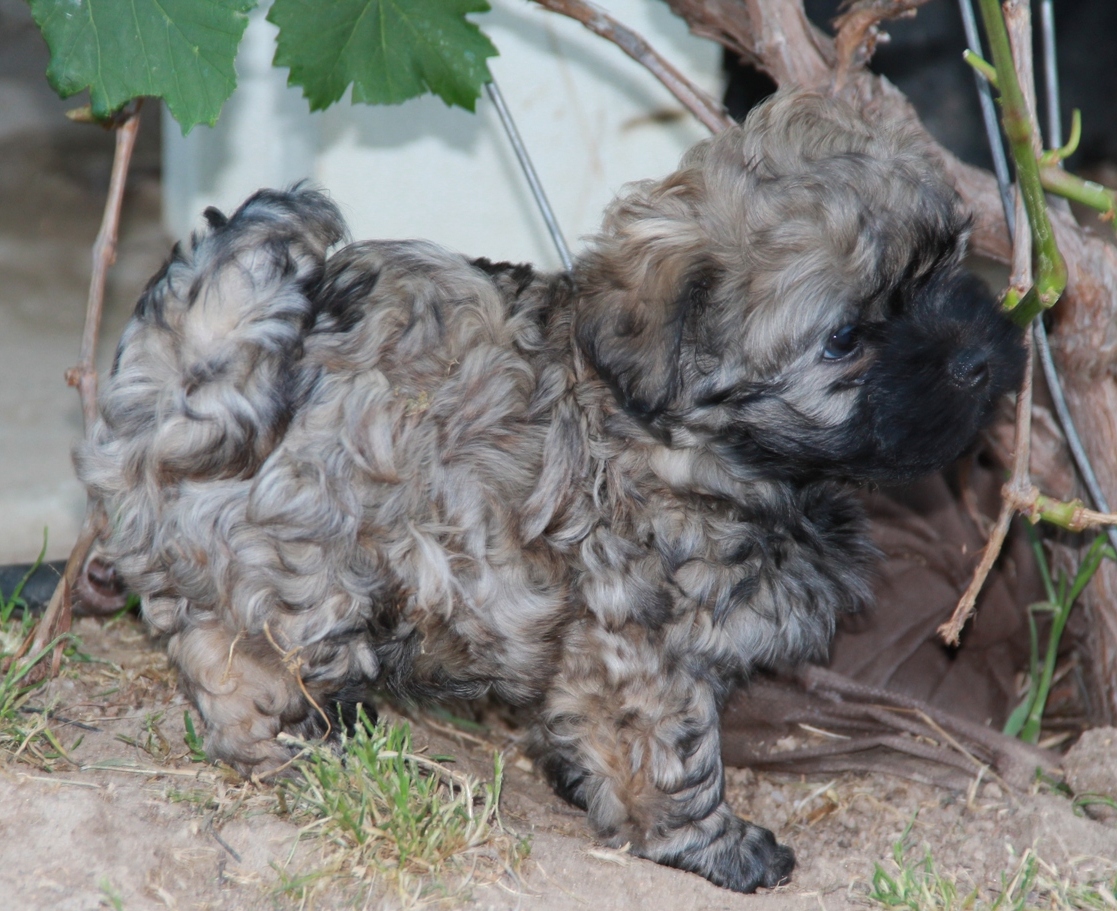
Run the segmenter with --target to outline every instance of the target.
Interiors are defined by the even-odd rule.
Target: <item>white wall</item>
[[[426,237],[469,254],[556,266],[560,263],[490,102],[482,95],[475,115],[428,96],[390,107],[352,105],[345,99],[326,112],[310,115],[298,89],[285,88],[286,71],[270,67],[274,30],[257,10],[238,58],[240,85],[215,129],[197,127],[185,138],[169,118],[164,125],[164,208],[166,228],[178,238],[197,226],[199,213],[209,204],[228,210],[261,185],[281,186],[307,176],[328,189],[347,215],[354,237]],[[520,0],[492,0],[493,12],[474,17],[502,54],[489,63],[526,143],[569,243],[577,250],[579,237],[595,231],[603,207],[625,181],[664,174],[673,168],[682,152],[707,133],[652,76],[618,49],[575,22]],[[640,34],[706,90],[720,92],[719,50],[711,43],[693,37],[664,4],[653,0],[614,0],[601,5]]]

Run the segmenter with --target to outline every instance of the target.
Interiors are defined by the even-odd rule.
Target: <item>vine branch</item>
[[[610,41],[643,66],[663,84],[675,98],[714,134],[733,124],[732,120],[726,113],[723,107],[654,50],[642,36],[628,28],[598,7],[584,0],[534,0],[537,4],[549,10],[574,19],[596,34]]]
[[[1092,181],[1086,180],[1073,174],[1054,164],[1040,166],[1039,175],[1043,189],[1092,208],[1101,213],[1100,218],[1117,227],[1114,220],[1117,215],[1117,191]]]
[[[1047,212],[1047,207],[1041,182],[1036,152],[1038,144],[1032,118],[1019,81],[1003,12],[998,0],[980,0],[980,8],[997,76],[996,87],[1000,93],[1003,126],[1014,160],[1019,188],[1024,201],[1035,245],[1036,261],[1036,275],[1033,287],[1020,299],[1011,288],[1004,305],[1012,311],[1013,318],[1022,326],[1029,325],[1036,315],[1055,304],[1065,288],[1067,280],[1066,264],[1058,248]]]
[[[938,633],[946,644],[958,645],[963,627],[975,612],[977,599],[1001,550],[1012,519],[1017,512],[1033,512],[1038,494],[1032,482],[1030,468],[1034,348],[1028,332],[1024,380],[1017,394],[1014,452],[1011,477],[1003,487],[1000,511],[970,582],[949,620],[938,628]],[[997,7],[994,12],[1003,46],[993,40],[991,23],[986,18],[986,30],[994,50],[995,74],[991,82],[1001,91],[1004,110],[1005,129],[1011,143],[1019,182],[1024,181],[1022,159],[1031,162],[1038,189],[1037,138],[1033,130],[1034,98],[1030,46],[1022,39],[1031,33],[1028,9],[1016,9],[1013,20],[1017,59],[1013,58],[1005,20]],[[1023,225],[1037,223],[1027,191],[1016,194],[1011,276],[1004,306],[1018,305],[1014,315],[1018,316],[1040,297],[1034,286],[1020,297],[1022,290],[1031,286],[1033,241],[1039,246],[1039,232],[1023,230]],[[1046,221],[1046,201],[1039,189],[1040,216]],[[1017,78],[1018,68],[1024,78],[1025,89]],[[981,0],[983,15],[987,12],[986,0]],[[1014,123],[1011,131],[1007,123],[1011,115]],[[1051,245],[1059,256],[1052,237]]]
[[[1024,381],[1017,395],[1013,468],[1011,478],[1002,488],[1002,502],[997,520],[990,532],[979,563],[966,590],[959,601],[950,619],[938,628],[938,633],[944,642],[955,646],[959,644],[961,631],[976,609],[976,601],[993,566],[1001,551],[1012,519],[1022,503],[1028,502],[1034,490],[1030,475],[1030,452],[1033,387],[1033,347],[1029,341],[1025,365]]]
[[[101,224],[92,252],[92,270],[79,363],[65,373],[68,384],[77,387],[81,400],[85,435],[89,434],[96,419],[97,377],[95,362],[108,271],[115,261],[120,218],[128,171],[140,122],[141,98],[124,106],[111,123],[115,131],[115,149],[109,188]],[[69,631],[72,620],[72,592],[91,549],[104,527],[106,520],[103,510],[90,499],[87,506],[81,529],[47,609],[20,650],[21,655],[29,649],[31,654],[37,654],[61,634]],[[60,642],[54,649],[50,673],[57,674],[62,655]]]
[[[838,58],[836,70],[835,85],[839,89],[854,68],[864,66],[871,58],[878,44],[887,39],[887,35],[879,30],[878,25],[882,21],[913,16],[918,8],[930,0],[858,0],[848,4],[845,12],[834,20],[833,24],[836,30],[835,45]]]
[[[96,417],[97,376],[95,368],[95,359],[103,309],[105,287],[109,268],[115,263],[120,216],[128,171],[139,125],[142,99],[138,99],[125,106],[113,121],[116,143],[107,199],[100,228],[92,252],[92,271],[78,365],[69,369],[66,374],[67,383],[78,388],[81,400],[85,433],[89,432]]]

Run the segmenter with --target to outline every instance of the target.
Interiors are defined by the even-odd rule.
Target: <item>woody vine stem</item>
[[[90,433],[96,417],[97,379],[95,360],[108,272],[115,259],[121,212],[128,171],[140,122],[141,99],[125,106],[110,124],[115,129],[115,147],[110,182],[101,225],[92,252],[92,270],[79,363],[65,374],[68,384],[77,387],[80,395],[86,436]],[[92,547],[102,529],[105,518],[102,510],[89,501],[78,537],[46,611],[17,654],[16,660],[26,654],[37,655],[61,634],[70,630],[72,618],[72,592]],[[51,675],[57,674],[62,656],[62,642],[54,646],[50,670]],[[44,673],[36,666],[30,675]]]

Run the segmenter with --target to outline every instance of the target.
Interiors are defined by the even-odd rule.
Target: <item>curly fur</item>
[[[742,892],[787,878],[794,856],[765,830],[735,817],[725,802],[717,709],[752,668],[823,656],[838,615],[867,603],[873,552],[849,481],[905,479],[956,458],[1020,374],[1021,342],[988,295],[959,269],[968,223],[923,139],[819,96],[785,91],[737,127],[695,147],[670,177],[627,187],[572,274],[539,274],[529,267],[469,259],[424,242],[365,241],[329,253],[346,232],[335,206],[312,190],[260,191],[227,220],[220,214],[152,280],[123,336],[92,438],[75,453],[80,476],[111,518],[104,550],[137,593],[206,721],[210,752],[247,774],[266,774],[289,759],[277,733],[324,734],[324,709],[353,704],[374,683],[407,697],[474,697],[489,691],[532,711],[526,747],[561,795],[585,809],[598,838]]]

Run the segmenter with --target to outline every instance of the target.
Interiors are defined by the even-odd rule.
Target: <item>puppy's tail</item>
[[[108,496],[136,486],[163,486],[187,479],[204,480],[250,476],[282,437],[305,383],[300,366],[304,338],[313,325],[317,309],[316,298],[328,249],[347,234],[337,207],[320,192],[297,188],[288,192],[262,190],[252,197],[229,219],[213,208],[206,212],[209,229],[193,237],[188,251],[177,245],[168,263],[149,283],[119,344],[113,369],[100,398],[101,417],[91,437],[75,454],[79,474],[93,492]]]

